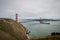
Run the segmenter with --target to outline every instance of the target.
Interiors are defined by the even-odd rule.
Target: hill
[[[0,18],[0,40],[26,40],[27,38],[26,34],[28,30],[21,24],[11,19],[5,18]]]
[[[32,38],[29,40],[60,40],[60,35],[55,35],[53,36],[47,36],[39,38]]]

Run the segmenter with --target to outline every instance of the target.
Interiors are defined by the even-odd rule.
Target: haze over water
[[[51,20],[50,24],[41,24],[38,22],[32,22],[22,23],[30,32],[29,36],[31,37],[29,38],[36,38],[46,36],[51,35],[52,32],[60,32],[60,21],[54,21],[52,22]]]

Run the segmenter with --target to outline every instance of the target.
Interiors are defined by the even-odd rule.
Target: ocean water
[[[52,32],[60,32],[60,21],[50,21],[50,24],[42,24],[38,22],[32,22],[22,23],[30,32],[29,37],[32,38],[36,38],[46,36],[51,35]]]

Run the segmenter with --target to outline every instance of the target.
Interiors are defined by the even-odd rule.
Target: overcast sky
[[[20,14],[19,15],[19,18],[41,18],[39,17],[46,18],[54,18],[52,19],[59,18],[60,20],[60,0],[0,0],[0,18],[3,17],[3,18],[6,17],[14,18],[16,13]]]

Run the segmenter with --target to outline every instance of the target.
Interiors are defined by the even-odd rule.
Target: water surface
[[[50,24],[41,24],[38,22],[32,22],[22,23],[30,32],[29,37],[30,35],[30,39],[31,38],[41,37],[49,35],[53,32],[60,32],[60,21],[52,21],[54,22],[50,22]]]

